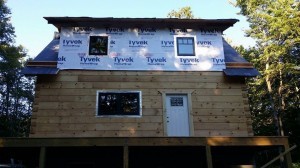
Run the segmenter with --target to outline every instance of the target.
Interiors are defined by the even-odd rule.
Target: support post
[[[292,168],[292,162],[291,153],[289,152],[288,151],[285,155],[285,160],[288,168]],[[287,151],[292,150],[297,147],[294,145],[293,147],[289,148],[289,144],[285,144],[284,146],[284,150]]]
[[[206,154],[207,164],[207,168],[213,168],[212,160],[211,147],[208,145],[206,145]]]
[[[262,168],[266,168],[274,162],[282,157],[286,156],[284,157],[286,157],[286,161],[288,168],[292,168],[292,162],[290,152],[297,147],[295,144],[294,146],[290,148],[287,146],[285,146],[285,152],[281,153],[281,154],[270,161],[261,167]]]
[[[129,150],[127,145],[126,145],[124,146],[123,147],[123,168],[128,168],[129,164]]]
[[[45,168],[46,154],[46,147],[42,147],[40,148],[39,161],[39,168]]]

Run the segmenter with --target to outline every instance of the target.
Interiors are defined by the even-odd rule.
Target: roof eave
[[[179,28],[195,29],[212,30],[223,31],[232,26],[240,20],[234,19],[189,19],[167,18],[110,18],[112,17],[106,18],[102,18],[80,17],[44,17],[48,22],[49,24],[53,24],[59,31],[63,27],[116,27],[131,28],[135,27],[139,28],[142,27],[165,28]]]

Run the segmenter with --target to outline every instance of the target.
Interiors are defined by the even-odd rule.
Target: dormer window
[[[195,38],[193,37],[176,37],[176,44],[177,56],[195,56]]]
[[[108,53],[108,36],[90,36],[89,47],[89,55],[107,55]]]

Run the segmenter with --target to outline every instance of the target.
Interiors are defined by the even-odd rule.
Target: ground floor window
[[[141,116],[141,92],[139,91],[97,91],[97,116]]]

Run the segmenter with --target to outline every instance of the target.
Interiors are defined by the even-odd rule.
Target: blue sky
[[[226,0],[113,0],[85,0],[83,1],[75,0],[7,0],[7,6],[11,9],[12,15],[12,23],[15,28],[16,40],[16,45],[23,45],[28,51],[28,55],[31,57],[35,57],[52,39],[55,31],[57,31],[53,25],[49,25],[43,17],[48,16],[67,16],[78,17],[82,16],[95,17],[120,17],[143,18],[165,18],[170,11],[174,9],[176,10],[185,6],[191,6],[193,12],[195,17],[205,19],[239,19],[240,21],[224,32],[226,39],[230,39],[234,45],[254,46],[255,42],[250,38],[244,37],[244,30],[248,28],[248,24],[243,16],[237,14],[239,9],[234,7]]]

